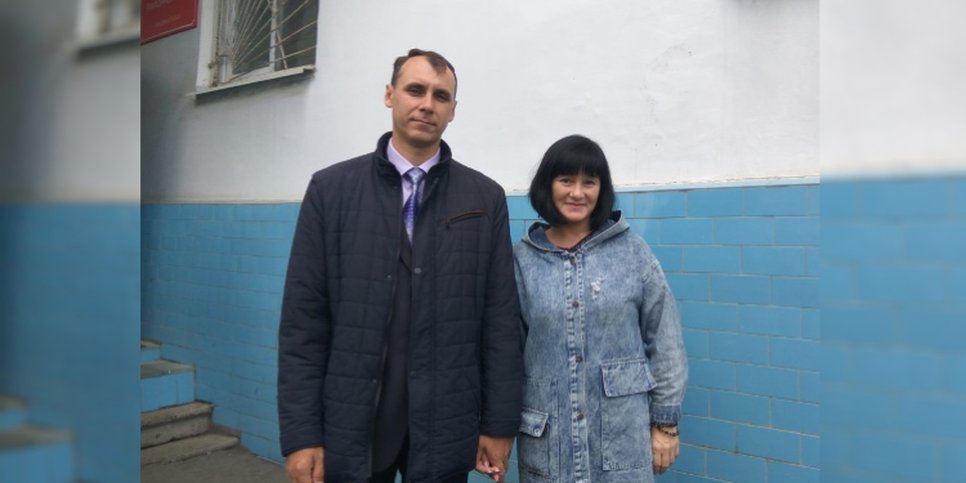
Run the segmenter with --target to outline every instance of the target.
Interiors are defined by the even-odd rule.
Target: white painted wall
[[[535,165],[551,142],[570,133],[583,133],[599,141],[610,158],[616,183],[623,186],[762,178],[813,176],[818,174],[819,9],[817,0],[719,0],[593,1],[589,0],[456,2],[439,0],[335,2],[320,2],[318,71],[310,81],[251,89],[196,100],[193,96],[199,38],[197,29],[147,44],[142,50],[143,195],[146,200],[298,200],[312,171],[372,149],[379,134],[390,129],[390,116],[381,99],[393,59],[412,46],[440,51],[455,64],[459,80],[457,115],[444,137],[452,146],[456,158],[488,174],[510,190],[524,190]]]
[[[857,174],[960,170],[966,167],[966,30],[962,27],[966,14],[966,2],[958,0],[837,0],[822,3],[821,24],[821,110],[821,166],[823,174]]]

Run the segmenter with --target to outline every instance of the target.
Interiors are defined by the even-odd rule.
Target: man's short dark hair
[[[424,50],[414,48],[409,50],[407,55],[398,57],[394,62],[391,80],[391,85],[395,87],[402,67],[405,62],[414,57],[425,57],[435,71],[439,74],[443,74],[448,69],[453,73],[454,79],[454,97],[457,83],[457,79],[454,67],[447,59],[437,52]]]
[[[539,215],[552,226],[565,224],[566,220],[554,205],[552,186],[554,179],[561,175],[575,175],[581,173],[599,178],[600,190],[595,208],[590,217],[591,229],[595,229],[602,225],[611,215],[615,200],[615,195],[607,160],[603,151],[597,143],[587,137],[575,134],[562,138],[550,146],[544,155],[530,186],[529,197],[531,204]]]

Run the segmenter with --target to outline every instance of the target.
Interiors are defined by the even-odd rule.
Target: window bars
[[[213,84],[218,85],[229,83],[249,75],[267,73],[314,64],[318,10],[318,0],[220,0],[219,5]]]

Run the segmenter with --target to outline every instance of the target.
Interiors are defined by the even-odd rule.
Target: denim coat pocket
[[[602,468],[606,471],[646,468],[651,465],[651,457],[648,391],[656,385],[646,359],[633,359],[601,363],[601,372],[604,396],[601,401],[602,453]]]
[[[553,380],[547,379],[526,378],[524,389],[524,405],[521,416],[520,433],[517,443],[518,459],[522,480],[552,480],[556,477],[558,436],[555,426],[557,424],[554,385]]]

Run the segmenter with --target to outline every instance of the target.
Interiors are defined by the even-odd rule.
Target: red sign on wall
[[[198,11],[198,0],[141,0],[141,45],[172,34],[197,27]]]

